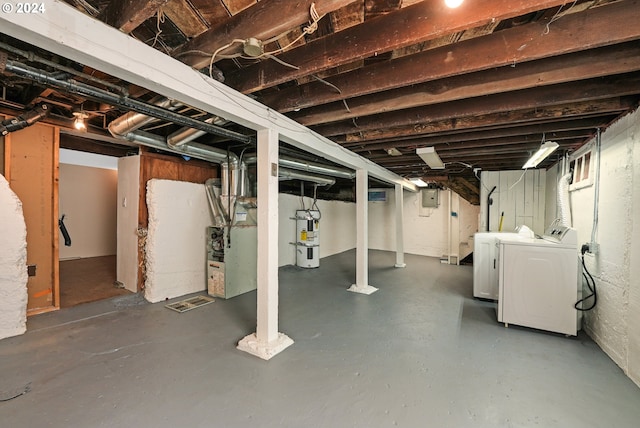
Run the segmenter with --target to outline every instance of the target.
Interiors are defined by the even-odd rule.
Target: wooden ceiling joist
[[[347,5],[354,0],[323,0],[296,2],[292,2],[288,0],[263,0],[229,18],[229,19],[218,25],[213,24],[211,28],[199,36],[192,39],[174,52],[173,56],[197,69],[202,68],[209,65],[210,57],[215,51],[237,39],[254,38],[264,40],[279,36],[297,26],[301,26],[311,21],[310,14],[311,3],[315,3],[315,8],[321,16]],[[195,51],[207,52],[211,55],[193,54],[186,54]],[[228,49],[220,52],[225,53]]]
[[[280,91],[267,94],[260,98],[261,102],[283,113],[340,100],[457,75],[535,60],[553,56],[615,44],[640,38],[640,27],[634,24],[640,21],[640,5],[632,10],[618,3],[568,16],[553,24],[552,31],[544,35],[546,23],[538,22],[505,30],[485,36],[362,68],[325,79],[329,83],[340,89],[339,93],[328,88],[326,84],[315,82],[300,86],[294,86]],[[613,21],[620,25],[610,25]]]
[[[169,0],[142,0],[138,1],[122,0],[111,0],[106,8],[98,18],[107,24],[116,28],[125,33],[130,33],[148,19],[154,16],[160,8],[166,4]]]
[[[620,98],[613,99],[596,102],[588,101],[571,104],[565,104],[534,109],[501,112],[497,113],[436,121],[430,121],[423,124],[394,128],[385,128],[346,135],[345,142],[361,142],[377,140],[390,140],[403,137],[425,135],[425,134],[469,130],[475,128],[486,128],[511,127],[533,122],[540,122],[556,120],[570,120],[575,117],[595,116],[620,112],[632,107],[632,101],[621,102]]]
[[[251,93],[348,63],[358,59],[363,59],[438,37],[445,33],[455,33],[470,27],[478,27],[493,21],[514,17],[538,10],[562,5],[567,0],[539,0],[531,1],[517,0],[478,0],[466,3],[464,8],[450,9],[441,1],[427,0],[367,21],[362,24],[312,42],[294,50],[278,55],[281,60],[297,67],[297,69],[285,67],[273,61],[266,61],[247,68],[226,80],[230,86],[244,93]]]
[[[408,139],[389,142],[368,144],[357,143],[357,146],[345,144],[344,146],[356,152],[372,150],[395,148],[412,146],[417,145],[429,145],[493,139],[504,137],[524,136],[534,134],[550,133],[547,139],[554,139],[554,135],[564,131],[573,131],[594,130],[604,121],[600,118],[594,118],[556,123],[548,123],[537,125],[531,125],[509,128],[503,128],[494,130],[470,132],[415,139]],[[611,115],[611,120],[616,115]]]
[[[579,52],[530,62],[513,67],[502,67],[490,73],[479,72],[457,76],[412,86],[350,99],[347,110],[342,102],[338,102],[303,110],[290,116],[295,120],[307,126],[365,116],[383,112],[445,102],[567,82],[635,71],[640,69],[640,42],[629,42],[614,47],[600,48],[596,50]]]

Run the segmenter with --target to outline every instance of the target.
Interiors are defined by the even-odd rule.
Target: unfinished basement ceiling
[[[65,0],[68,4],[189,65],[280,112],[337,143],[406,178],[418,177],[450,187],[472,203],[478,203],[478,180],[473,170],[518,170],[545,139],[558,142],[561,148],[540,167],[548,167],[564,154],[577,149],[621,115],[637,107],[640,94],[640,5],[638,0],[555,1],[465,0],[458,9],[448,9],[442,0],[409,1],[393,0],[325,0],[296,2],[281,0],[168,0],[124,1]],[[108,124],[129,109],[4,71],[0,80],[3,87],[0,114],[17,115],[43,101],[51,105],[50,122],[70,128],[75,108],[89,115],[91,138],[66,135],[62,142],[66,147],[109,154],[123,154],[131,148],[104,141]],[[15,51],[0,47],[13,60],[46,71],[61,79],[72,77],[77,81],[115,93],[122,87],[126,98],[147,103],[155,103],[155,94],[74,63],[57,58],[1,34],[0,41]],[[252,131],[182,105],[174,111],[200,121],[207,119],[230,131],[253,137]],[[445,164],[445,169],[431,170],[415,153],[418,148],[434,146]],[[241,151],[244,143],[208,134],[196,141],[215,147]],[[14,48],[26,50],[85,74],[79,76],[17,54]],[[144,131],[165,137],[181,127],[161,119],[145,126]],[[103,82],[88,81],[85,75],[91,75]]]

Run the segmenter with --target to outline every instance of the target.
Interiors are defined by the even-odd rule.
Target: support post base
[[[358,286],[354,283],[352,286],[348,288],[348,291],[363,294],[369,295],[379,290],[378,289],[369,285],[362,286]]]
[[[256,334],[254,333],[246,336],[238,342],[237,349],[248,353],[263,359],[268,360],[275,356],[294,343],[294,341],[286,335],[282,333],[278,333],[278,338],[271,342],[266,343],[258,340]]]
[[[406,264],[404,263],[396,263],[395,266],[397,268],[402,268],[406,267]]]

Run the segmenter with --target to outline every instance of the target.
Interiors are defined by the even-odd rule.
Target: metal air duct
[[[329,187],[335,184],[335,179],[328,177],[323,177],[311,174],[301,172],[285,168],[278,168],[280,181],[295,179],[312,182],[321,185]]]

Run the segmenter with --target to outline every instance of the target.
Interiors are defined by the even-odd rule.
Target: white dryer
[[[520,225],[515,232],[479,232],[474,234],[473,271],[473,297],[491,300],[498,301],[498,275],[496,238],[507,239],[534,238],[534,232],[525,225]]]
[[[516,239],[497,238],[499,287],[497,311],[498,321],[507,325],[512,324],[575,336],[580,327],[580,312],[573,307],[581,295],[582,284],[578,262],[577,235],[575,229],[559,226],[548,228],[543,238]]]

